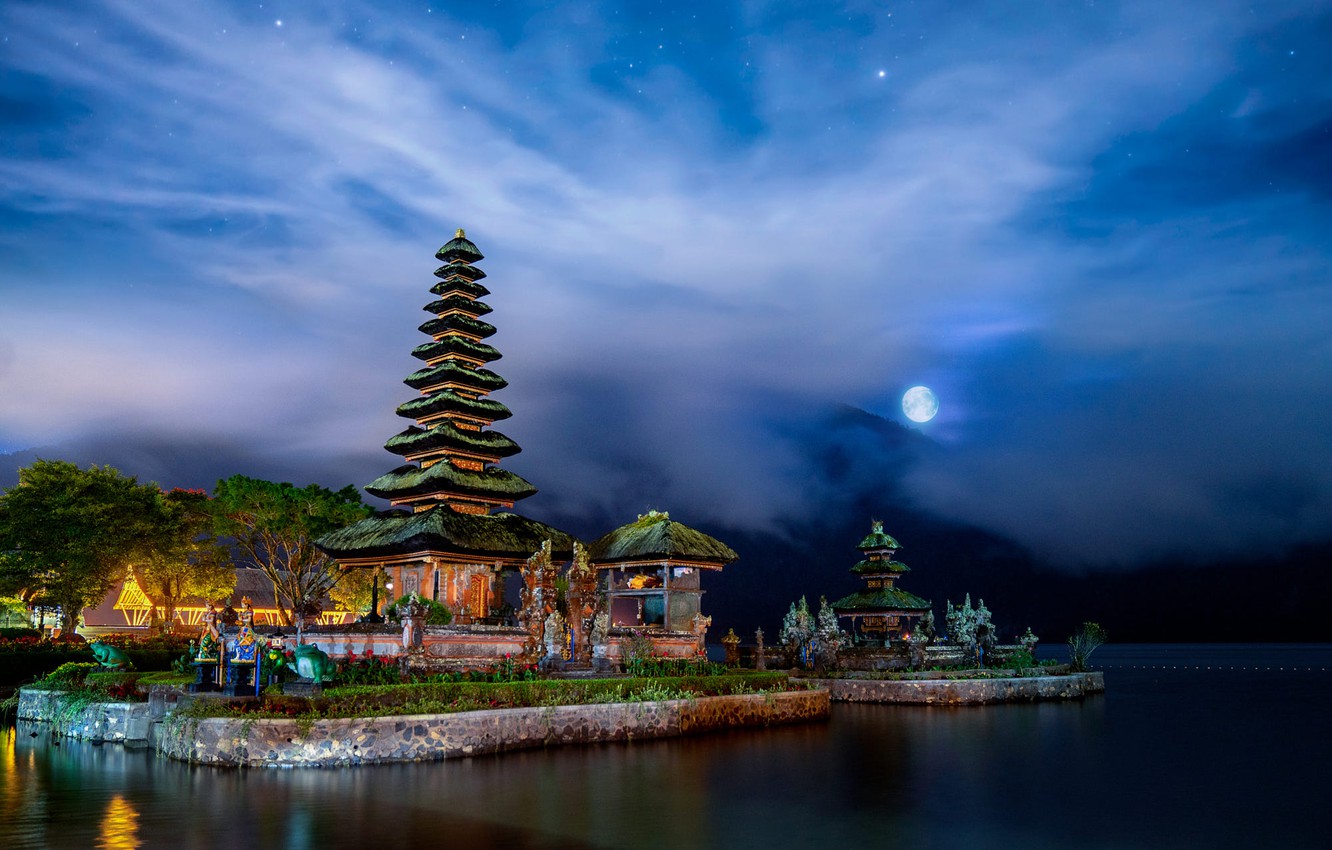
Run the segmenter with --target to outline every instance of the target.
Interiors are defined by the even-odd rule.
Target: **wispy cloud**
[[[0,328],[0,448],[147,426],[229,435],[260,447],[298,439],[333,456],[367,453],[394,431],[436,246],[462,224],[487,253],[512,421],[501,426],[529,449],[514,462],[552,497],[610,513],[621,500],[687,505],[727,521],[759,526],[830,505],[810,488],[818,473],[778,432],[835,402],[890,413],[902,388],[928,380],[943,394],[937,452],[909,478],[916,500],[935,511],[986,525],[1060,558],[1104,563],[1175,551],[1223,551],[1320,535],[1330,496],[1328,303],[1325,197],[1298,187],[1326,163],[1304,139],[1332,114],[1316,48],[1332,24],[1317,4],[1222,5],[1044,10],[1042,20],[976,3],[966,14],[849,4],[839,17],[761,4],[675,8],[664,21],[626,21],[633,9],[595,3],[532,11],[521,25],[480,11],[383,11],[380,4],[326,3],[273,14],[220,3],[11,3],[0,15],[13,146],[0,160],[4,318]],[[1219,137],[1281,179],[1227,197]]]

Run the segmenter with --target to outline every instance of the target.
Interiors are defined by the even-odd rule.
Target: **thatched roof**
[[[910,567],[900,561],[867,559],[857,562],[849,571],[862,575],[870,574],[903,573],[910,571]]]
[[[417,346],[411,353],[413,357],[426,361],[430,361],[448,354],[460,354],[484,362],[491,362],[502,358],[500,352],[490,345],[472,340],[466,337],[452,335]]]
[[[857,545],[858,550],[867,551],[875,549],[900,549],[901,547],[897,540],[883,531],[883,523],[877,520],[873,520],[871,533],[867,536]]]
[[[651,511],[633,522],[617,528],[588,546],[589,559],[601,567],[623,562],[654,560],[674,560],[715,563],[719,567],[737,560],[739,556],[725,544],[704,533],[672,520],[666,512]]]
[[[434,314],[441,314],[454,309],[463,311],[473,316],[479,316],[486,315],[494,310],[489,305],[476,299],[457,294],[452,294],[431,302],[423,307],[424,311]]]
[[[444,262],[460,260],[471,265],[484,259],[474,243],[467,239],[463,228],[458,228],[455,237],[440,248],[436,255],[438,259]]]
[[[432,336],[441,335],[448,331],[453,330],[483,339],[492,336],[497,332],[495,326],[483,321],[461,314],[452,314],[439,318],[435,318],[427,321],[420,325],[418,329],[423,332]]]
[[[507,380],[490,370],[483,368],[473,368],[459,361],[448,360],[438,365],[418,370],[404,379],[404,383],[415,389],[421,389],[449,382],[453,382],[475,389],[479,392],[494,392],[508,385]]]
[[[484,515],[461,514],[441,504],[424,512],[389,511],[382,512],[325,536],[317,544],[331,556],[338,559],[380,557],[430,551],[445,552],[494,558],[525,559],[533,554],[545,540],[550,539],[554,556],[560,561],[572,557],[573,537],[546,524],[511,513]]]
[[[486,273],[479,268],[460,261],[452,261],[440,267],[434,272],[435,276],[446,280],[450,278],[463,277],[470,281],[478,281],[486,277]]]
[[[426,396],[421,396],[404,403],[396,409],[397,415],[407,418],[420,419],[439,413],[456,413],[491,422],[512,417],[511,411],[501,403],[487,398],[471,399],[449,390],[438,390]]]
[[[831,604],[832,609],[838,613],[891,613],[895,611],[908,612],[924,611],[931,609],[931,603],[906,591],[894,587],[873,589],[849,595]]]
[[[392,500],[432,494],[452,494],[507,501],[518,500],[536,494],[536,488],[520,476],[497,467],[490,467],[482,471],[471,471],[458,468],[448,461],[441,461],[424,468],[411,464],[401,466],[381,476],[366,486],[365,490],[373,495]]]
[[[472,431],[459,428],[448,420],[443,420],[428,428],[423,428],[413,425],[388,440],[385,445],[386,450],[399,455],[405,455],[439,449],[453,449],[492,457],[509,457],[522,451],[516,443],[502,433],[492,430]]]

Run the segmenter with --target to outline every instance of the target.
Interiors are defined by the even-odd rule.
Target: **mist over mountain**
[[[529,458],[532,478],[544,491],[516,509],[589,541],[653,508],[726,541],[742,557],[719,574],[705,575],[705,610],[714,616],[714,638],[733,628],[748,641],[758,626],[774,641],[782,614],[802,594],[815,606],[822,595],[833,601],[862,585],[848,570],[860,557],[855,547],[876,518],[903,544],[898,557],[912,568],[898,583],[932,602],[940,618],[947,601],[985,600],[1005,639],[1031,627],[1046,640],[1060,641],[1086,619],[1103,623],[1116,641],[1324,640],[1317,608],[1332,594],[1332,575],[1324,568],[1332,557],[1332,541],[1234,559],[1159,561],[1130,566],[1074,569],[1045,562],[1006,537],[938,515],[913,503],[901,481],[941,448],[918,431],[850,406],[827,408],[803,424],[783,426],[773,438],[786,441],[805,466],[806,487],[797,500],[807,508],[765,523],[742,525],[719,522],[705,500],[662,502],[658,487],[670,471],[645,464],[641,473],[630,466],[621,470],[620,508],[605,503],[562,499],[561,481],[543,482],[540,458]],[[235,474],[336,487],[364,484],[387,469],[394,459],[378,448],[339,459],[263,448],[218,438],[139,433],[74,442],[0,455],[0,488],[14,486],[19,468],[41,458],[107,465],[165,487],[213,488],[218,479]]]

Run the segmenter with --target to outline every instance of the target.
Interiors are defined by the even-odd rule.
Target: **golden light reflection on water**
[[[107,808],[100,825],[100,830],[95,846],[109,850],[130,850],[141,847],[138,831],[139,812],[118,793],[108,801]]]
[[[0,820],[7,822],[14,820],[25,807],[31,804],[38,789],[33,781],[26,783],[19,781],[17,742],[17,734],[12,727],[3,734],[3,742],[0,746]],[[33,758],[32,753],[28,752],[25,760],[30,769]]]

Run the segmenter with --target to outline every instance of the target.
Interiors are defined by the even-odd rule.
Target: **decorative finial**
[[[459,227],[456,231],[455,238],[463,239],[466,238],[464,229]]]

